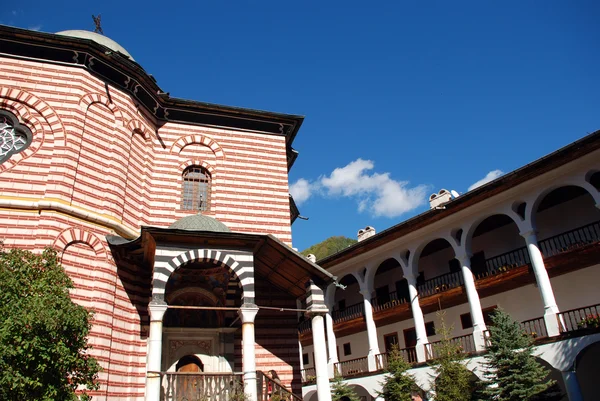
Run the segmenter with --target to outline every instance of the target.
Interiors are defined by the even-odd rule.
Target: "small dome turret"
[[[207,216],[205,216],[200,213],[199,214],[186,216],[176,221],[168,227],[170,229],[174,229],[194,231],[201,231],[224,232],[232,232],[225,224],[214,218]]]
[[[91,40],[108,48],[112,50],[120,53],[129,58],[130,60],[135,61],[129,52],[115,41],[101,34],[94,32],[83,30],[65,30],[67,31],[56,32],[57,35],[69,36],[71,37]]]

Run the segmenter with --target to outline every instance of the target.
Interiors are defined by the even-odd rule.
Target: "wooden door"
[[[174,400],[180,401],[198,399],[201,397],[203,390],[203,381],[201,375],[194,375],[194,373],[201,373],[203,368],[202,363],[198,358],[192,355],[187,355],[180,359],[176,366],[176,371],[183,374],[177,376],[174,387],[175,391]]]

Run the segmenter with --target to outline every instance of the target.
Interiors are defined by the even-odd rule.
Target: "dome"
[[[91,40],[108,48],[114,51],[121,53],[126,56],[133,61],[135,61],[126,49],[113,40],[105,36],[98,33],[93,32],[84,30],[67,30],[59,32],[55,33],[58,35],[68,36],[78,38]]]
[[[178,220],[169,226],[169,229],[176,229],[194,231],[201,231],[224,232],[231,232],[231,230],[223,223],[214,218],[207,216],[205,216],[200,213],[184,217]]]

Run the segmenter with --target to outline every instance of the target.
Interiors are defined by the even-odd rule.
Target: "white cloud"
[[[468,191],[470,191],[487,183],[505,174],[502,171],[497,169],[497,170],[490,171],[484,178],[478,181],[471,185],[468,189]]]
[[[36,31],[40,31],[42,27],[42,25],[35,25],[28,28],[30,30]]]
[[[369,211],[375,216],[395,217],[412,210],[425,203],[428,186],[420,185],[410,188],[407,181],[397,181],[391,178],[389,173],[375,173],[369,174],[368,171],[374,169],[374,163],[369,160],[364,160],[360,158],[343,167],[337,168],[328,176],[322,177],[320,181],[321,186],[326,190],[328,195],[335,196],[354,197],[358,198],[358,212]]]
[[[303,178],[301,178],[291,185],[290,184],[289,192],[293,197],[297,205],[299,205],[303,203],[311,197],[313,192],[315,188],[315,185],[311,183],[307,180]]]

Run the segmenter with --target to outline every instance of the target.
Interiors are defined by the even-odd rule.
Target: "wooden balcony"
[[[404,348],[399,350],[402,357],[407,363],[412,364],[417,363],[417,356],[415,347],[410,347],[408,348]],[[389,353],[383,353],[376,355],[376,369],[379,371],[386,370],[388,366],[389,357]]]
[[[554,277],[596,264],[600,259],[600,222],[594,222],[539,241],[539,246],[544,258],[545,265],[550,277]],[[529,255],[525,247],[521,247],[485,260],[485,270],[475,273],[475,283],[480,299],[523,286],[535,283],[535,277],[532,271]],[[436,312],[441,304],[446,308],[466,303],[467,299],[461,272],[454,272],[431,278],[418,286],[420,306],[424,314]],[[392,292],[383,299],[372,298],[374,320],[379,327],[412,318],[410,303],[398,298],[397,292]],[[334,330],[337,336],[349,335],[365,330],[363,302],[348,307],[342,311],[333,311]],[[543,338],[547,335],[545,331],[545,325],[531,321],[527,330]],[[309,344],[310,328],[301,330],[301,341],[305,344]]]
[[[316,371],[314,367],[312,368],[306,368],[301,370],[301,376],[302,384],[305,385],[314,384],[316,381]]]
[[[450,342],[456,345],[459,351],[470,355],[476,352],[475,346],[474,339],[472,334],[471,334],[450,338]],[[427,360],[438,359],[440,350],[439,349],[442,341],[437,341],[425,345],[425,351]]]
[[[585,307],[561,312],[557,316],[561,333],[570,333],[587,330],[595,330],[600,328],[600,304]]]
[[[351,377],[358,376],[369,373],[368,366],[368,357],[361,357],[363,358],[358,358],[341,362],[335,363],[335,369],[339,372],[342,377],[347,378]]]

